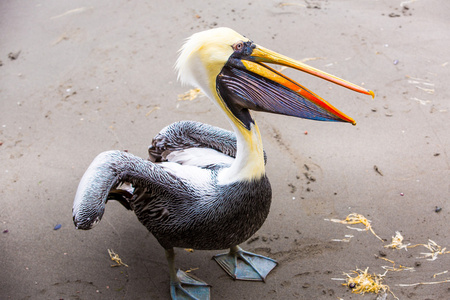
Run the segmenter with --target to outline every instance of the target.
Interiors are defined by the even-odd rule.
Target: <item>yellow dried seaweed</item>
[[[436,272],[433,276],[433,278],[435,278],[440,275],[447,274],[448,272],[448,270],[445,271],[437,273]]]
[[[65,12],[59,15],[54,16],[49,19],[55,19],[63,17],[69,15],[77,13],[83,12],[89,9],[88,7],[79,7],[81,8],[72,9]]]
[[[398,267],[394,266],[397,264],[395,262],[386,258],[382,257],[375,256],[378,258],[384,260],[393,264],[392,266],[383,266],[381,267],[387,271],[385,272],[390,271],[403,271],[407,270],[411,271],[415,271],[416,270],[412,267],[407,267],[400,265]]]
[[[375,237],[376,237],[381,241],[383,242],[383,239],[378,236],[374,231],[371,226],[370,221],[362,215],[360,214],[354,213],[350,213],[344,220],[334,219],[329,219],[329,221],[337,223],[353,225],[356,224],[362,224],[366,227],[363,229],[347,226],[347,228],[360,231],[371,231]]]
[[[415,87],[429,94],[434,94],[435,90],[433,89],[424,88],[419,86],[417,86]]]
[[[369,274],[368,271],[369,268],[364,269],[366,270],[357,269],[350,274],[344,273],[347,277],[346,283],[342,285],[347,286],[352,289],[352,293],[358,294],[373,293],[378,295],[388,292],[392,294],[394,298],[398,300],[398,299],[390,290],[389,286],[383,283],[383,278],[386,274]],[[353,278],[352,275],[357,275]]]
[[[200,269],[198,268],[190,268],[190,269],[185,271],[185,273],[189,273],[193,271]]]
[[[339,242],[350,242],[350,240],[355,236],[351,235],[345,235],[345,238],[343,239],[332,239],[332,241]]]
[[[120,258],[118,254],[113,251],[112,249],[108,249],[108,252],[111,259],[112,260],[117,263],[115,265],[111,265],[111,267],[118,267],[124,265],[122,266],[128,267],[128,265],[123,262]]]
[[[450,251],[446,251],[446,247],[442,248],[442,247],[432,240],[429,239],[429,240],[428,244],[420,244],[412,246],[409,247],[411,248],[417,246],[423,246],[429,250],[431,252],[429,253],[420,253],[424,256],[418,258],[425,258],[428,260],[432,261],[436,260],[438,255],[446,254],[450,253]]]
[[[405,249],[407,252],[407,248],[414,248],[418,246],[422,246],[426,248],[431,252],[429,253],[420,253],[424,256],[418,258],[427,258],[427,260],[431,260],[432,261],[437,259],[438,255],[440,255],[450,253],[450,251],[446,251],[446,247],[442,247],[432,240],[429,240],[428,244],[421,244],[411,245],[410,243],[406,244],[403,244],[403,236],[399,233],[401,232],[396,231],[396,235],[392,238],[392,240],[391,244],[383,246],[386,248],[399,249]]]
[[[386,248],[399,249],[397,250],[405,249],[406,252],[407,250],[407,249],[410,244],[403,244],[403,237],[399,231],[396,231],[396,235],[392,237],[392,241],[391,244],[383,246]]]
[[[421,285],[432,285],[436,284],[449,283],[450,281],[450,279],[445,280],[436,282],[422,282],[410,284],[398,284],[395,286],[405,287],[409,287]]]
[[[182,94],[179,94],[178,97],[178,101],[187,101],[187,100],[191,101],[195,99],[202,93],[200,89],[198,88],[194,88],[196,89],[191,89],[188,91]]]
[[[292,3],[284,2],[282,3],[281,4],[280,2],[279,7],[290,6],[297,6],[306,7],[306,5],[297,3]]]
[[[377,257],[379,258],[389,262],[393,264],[393,266],[391,267],[383,266],[382,268],[386,270],[386,272],[382,275],[378,275],[382,277],[389,271],[405,271],[403,270],[415,271],[414,268],[410,267],[406,267],[401,265],[400,264],[398,268],[395,267],[395,262],[386,258],[381,257]],[[435,282],[423,282],[408,284],[396,284],[396,286],[405,287],[409,287],[421,285],[430,285],[446,283],[450,282],[450,279],[446,279],[448,280],[444,280]],[[435,278],[440,275],[447,274],[448,270],[441,272],[433,274],[433,278]],[[389,290],[389,291],[395,298],[395,295]],[[414,245],[417,246],[419,245]]]
[[[160,109],[160,107],[159,106],[155,106],[147,112],[145,116],[147,117],[148,116],[155,111]]]

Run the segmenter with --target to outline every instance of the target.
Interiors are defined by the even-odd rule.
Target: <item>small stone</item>
[[[21,51],[20,51],[13,53],[14,52],[10,52],[8,55],[8,58],[11,60],[16,60],[19,56]]]

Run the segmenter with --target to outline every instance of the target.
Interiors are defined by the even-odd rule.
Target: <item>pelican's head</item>
[[[300,70],[358,92],[374,96],[373,92],[277,53],[256,44],[247,38],[228,28],[217,28],[193,34],[180,49],[180,54],[176,64],[179,79],[184,83],[200,88],[204,93],[217,102],[235,124],[250,129],[250,125],[254,122],[250,115],[249,110],[263,111],[316,120],[349,122],[355,125],[355,121],[338,110],[321,98],[286,76],[266,65],[267,62]]]

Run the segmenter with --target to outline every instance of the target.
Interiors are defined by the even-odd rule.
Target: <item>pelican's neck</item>
[[[218,175],[218,180],[220,184],[229,184],[238,181],[247,181],[260,179],[265,173],[264,157],[262,141],[258,127],[256,124],[252,124],[250,130],[249,130],[242,126],[238,125],[237,126],[232,120],[231,123],[236,134],[237,146],[236,157],[232,165],[228,168],[222,170]]]
[[[206,65],[197,52],[189,60],[183,59],[179,59],[180,62],[187,62],[187,65],[181,64],[177,67],[181,70],[179,74],[188,74],[182,78],[185,82],[197,87],[223,111],[233,128],[236,135],[237,145],[236,157],[232,165],[228,168],[222,169],[218,175],[219,184],[229,184],[238,181],[247,181],[260,179],[265,174],[264,155],[261,137],[257,124],[252,122],[250,129],[245,128],[241,122],[234,116],[218,93],[216,86],[216,79],[224,65],[211,63]],[[206,55],[206,57],[213,57],[213,55]],[[189,70],[196,70],[194,73]]]
[[[236,156],[234,162],[229,168],[225,168],[220,171],[218,175],[218,180],[219,184],[229,184],[238,181],[247,181],[260,179],[265,173],[264,155],[262,141],[259,129],[256,123],[251,124],[250,130],[244,127],[228,108],[217,92],[214,80],[198,80],[200,81],[196,84],[208,98],[212,99],[215,104],[224,112],[232,127],[236,135],[237,144],[236,151]],[[209,85],[203,85],[199,82],[209,82]],[[197,75],[202,75],[202,73],[198,73]],[[210,77],[214,78],[217,76],[212,76]]]

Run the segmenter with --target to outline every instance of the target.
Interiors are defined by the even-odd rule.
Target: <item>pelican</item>
[[[278,264],[272,259],[245,251],[238,246],[252,236],[263,224],[268,215],[271,203],[271,187],[265,171],[266,158],[259,129],[249,110],[267,112],[314,120],[356,123],[353,119],[347,116],[317,95],[269,66],[268,63],[289,67],[314,75],[357,92],[374,96],[373,92],[265,48],[228,28],[217,28],[193,34],[182,46],[175,66],[181,82],[199,89],[223,111],[233,130],[229,131],[194,121],[180,121],[165,127],[153,140],[148,149],[150,159],[143,159],[122,151],[106,151],[96,157],[86,171],[80,181],[73,204],[73,221],[77,229],[89,230],[101,220],[108,200],[116,200],[135,213],[138,219],[156,238],[165,251],[170,273],[170,291],[172,299],[209,299],[209,284],[175,268],[174,263],[174,248],[190,248],[200,250],[231,249],[226,253],[217,255],[213,258],[233,279],[241,280],[264,281],[269,272]]]

